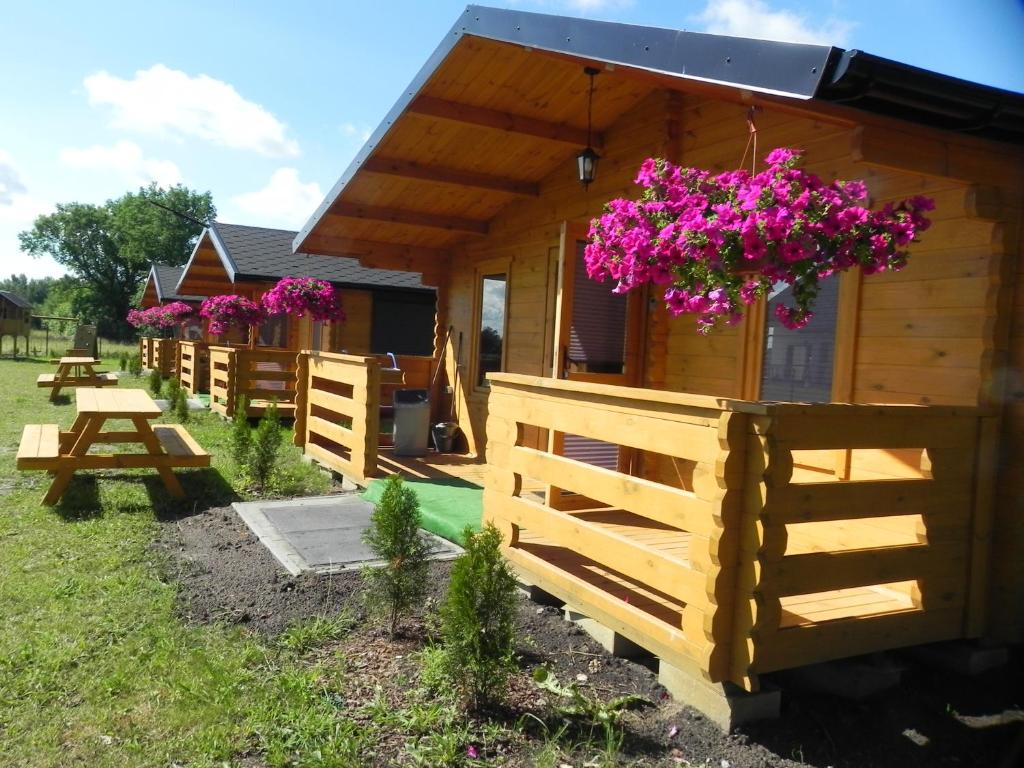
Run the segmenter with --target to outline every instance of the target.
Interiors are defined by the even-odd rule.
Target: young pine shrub
[[[180,382],[174,375],[164,380],[163,389],[164,398],[168,400],[171,411],[175,408],[177,400],[178,394],[181,390]]]
[[[282,441],[282,435],[276,402],[271,402],[266,408],[253,435],[248,466],[250,475],[257,489],[262,491],[266,489],[273,477]]]
[[[129,361],[129,356],[127,352],[122,352],[119,357],[119,367],[120,371],[124,372],[127,370]]]
[[[231,455],[236,465],[241,469],[248,465],[250,452],[252,447],[252,431],[249,424],[247,409],[247,400],[243,394],[237,398],[233,416],[231,435]]]
[[[141,356],[137,353],[132,355],[128,359],[128,370],[131,375],[135,377],[140,377],[143,369]]]
[[[516,580],[501,553],[502,536],[496,527],[489,523],[475,536],[467,527],[465,551],[453,564],[447,596],[441,608],[442,665],[446,676],[472,710],[478,710],[496,702],[503,696],[510,674],[515,667],[514,648],[514,624],[516,593]]]
[[[150,373],[148,382],[150,390],[155,397],[159,397],[163,387],[163,377],[161,373],[158,369],[153,369]]]
[[[415,491],[403,486],[402,478],[397,474],[388,478],[384,492],[371,517],[371,526],[363,532],[363,541],[384,564],[380,567],[366,567],[363,572],[369,587],[367,595],[370,605],[386,616],[391,637],[396,637],[399,618],[422,601],[425,594],[430,543],[420,530],[420,516],[419,503]]]
[[[186,390],[179,387],[175,398],[173,402],[173,407],[175,415],[178,421],[183,424],[188,422],[190,418],[190,413],[188,403],[188,398]]]

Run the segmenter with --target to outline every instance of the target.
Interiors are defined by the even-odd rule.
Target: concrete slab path
[[[239,502],[232,504],[233,508],[281,564],[293,575],[306,571],[327,573],[376,564],[375,555],[362,543],[362,533],[369,525],[374,505],[352,493],[346,494],[278,501]],[[432,543],[431,559],[452,559],[463,550],[456,545],[432,534],[423,532]]]

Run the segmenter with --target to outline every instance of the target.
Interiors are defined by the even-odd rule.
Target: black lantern
[[[591,146],[592,138],[592,110],[594,87],[594,77],[601,71],[596,68],[585,66],[584,71],[590,79],[588,102],[587,145],[577,156],[579,180],[585,189],[595,180],[598,162],[601,158]]]

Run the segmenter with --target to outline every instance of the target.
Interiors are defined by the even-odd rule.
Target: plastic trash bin
[[[394,414],[393,449],[396,456],[423,456],[427,453],[429,429],[430,411],[427,389],[401,389],[394,392]]]

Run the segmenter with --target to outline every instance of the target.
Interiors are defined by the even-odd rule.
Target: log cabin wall
[[[867,182],[875,206],[921,193],[936,199],[932,226],[911,249],[910,265],[901,272],[860,278],[856,273],[842,277],[834,399],[858,403],[982,405],[997,415],[1006,410],[1002,427],[1002,466],[994,514],[992,632],[1010,640],[1024,638],[1024,568],[1024,473],[1016,459],[1024,448],[1024,387],[1020,373],[1024,358],[1024,264],[1018,236],[1023,178],[1020,157],[1000,147],[910,128],[855,123],[848,116],[819,118],[769,108],[757,114],[759,158],[778,145],[804,148],[807,168],[825,178],[861,178]],[[722,171],[738,167],[746,140],[746,106],[703,97],[654,90],[607,130],[597,181],[585,192],[575,180],[574,168],[567,163],[542,182],[540,197],[512,203],[490,222],[489,235],[453,253],[450,280],[439,292],[439,312],[455,329],[446,351],[446,375],[455,386],[455,411],[472,453],[484,455],[487,392],[473,383],[479,267],[508,270],[508,304],[504,371],[532,375],[551,376],[559,236],[563,221],[588,221],[610,198],[638,193],[631,180],[643,159],[656,154],[689,165]],[[656,299],[647,303],[643,387],[726,397],[757,398],[761,337],[754,317],[706,336],[697,335],[693,317],[670,317]],[[686,484],[685,472],[655,456],[644,456],[641,473],[661,481]],[[538,431],[525,434],[526,444],[543,447],[547,437]],[[461,331],[462,349],[457,383],[453,374]]]

